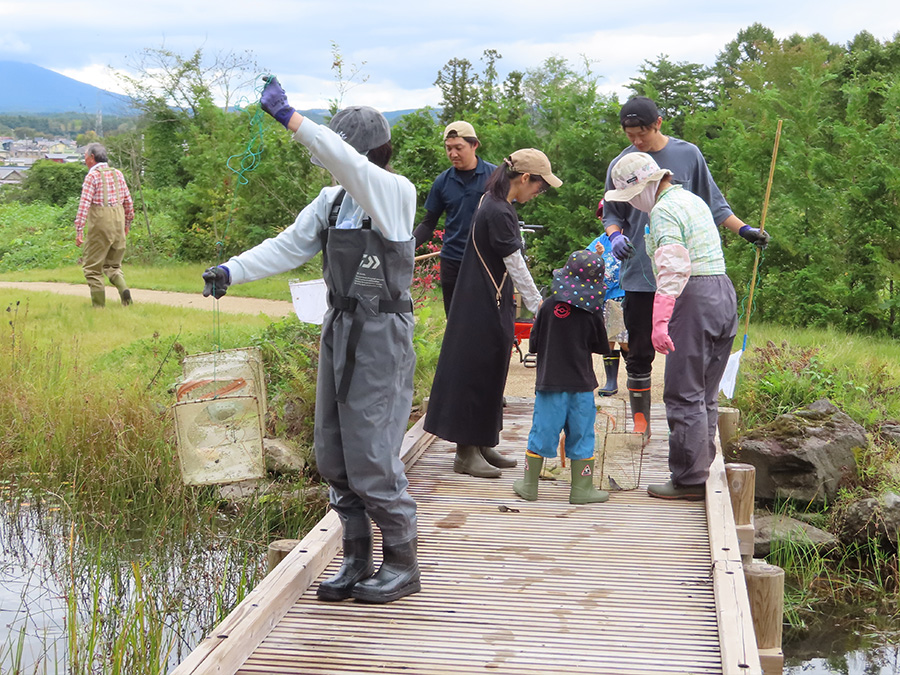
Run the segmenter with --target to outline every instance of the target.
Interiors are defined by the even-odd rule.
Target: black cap
[[[660,116],[659,111],[654,101],[647,97],[641,96],[630,98],[622,107],[620,113],[620,122],[623,127],[650,126],[655,123]]]

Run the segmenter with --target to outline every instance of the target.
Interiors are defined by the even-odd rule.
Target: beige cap
[[[447,125],[444,131],[443,137],[445,141],[451,136],[451,132],[455,132],[455,136],[466,138],[477,138],[474,128],[470,123],[463,121],[454,121]]]
[[[522,174],[527,173],[533,175],[537,175],[544,179],[551,187],[557,188],[562,185],[562,181],[552,173],[551,163],[545,154],[539,150],[532,148],[518,150],[514,152],[504,161],[511,170]]]
[[[665,175],[673,175],[669,169],[661,169],[653,158],[648,153],[635,152],[624,155],[614,166],[611,173],[611,178],[615,189],[606,192],[604,196],[605,201],[622,202],[628,202],[643,191],[650,184],[659,182]]]

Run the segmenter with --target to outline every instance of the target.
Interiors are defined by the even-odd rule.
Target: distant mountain
[[[33,64],[11,61],[0,61],[0,114],[46,114],[79,113],[95,114],[99,110],[108,115],[133,115],[130,99],[123,95],[112,93]],[[324,109],[300,111],[317,123],[321,123],[329,112]],[[385,116],[392,125],[402,116],[415,110],[384,111]]]
[[[0,61],[0,113],[11,114],[95,113],[99,110],[111,115],[130,115],[130,99],[125,96],[109,92],[33,64],[10,61]]]

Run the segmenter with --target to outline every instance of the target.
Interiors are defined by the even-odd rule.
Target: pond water
[[[900,625],[885,616],[871,616],[866,618],[849,614],[846,608],[838,612],[830,612],[817,615],[804,630],[785,629],[783,644],[785,659],[785,675],[900,675]]]
[[[111,672],[116,658],[122,661],[120,672],[138,672],[126,664],[144,649],[146,662],[156,659],[158,671],[148,663],[140,672],[165,672],[179,663],[222,617],[223,609],[237,602],[236,590],[251,587],[263,572],[264,555],[237,532],[228,532],[228,522],[223,520],[219,536],[189,534],[177,541],[159,539],[94,536],[83,527],[74,527],[58,507],[41,504],[0,502],[0,673],[7,675]]]

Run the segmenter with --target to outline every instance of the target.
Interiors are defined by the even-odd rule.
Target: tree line
[[[883,42],[864,31],[842,46],[818,34],[777,39],[767,27],[755,24],[743,30],[719,52],[713,66],[672,61],[665,53],[643,63],[629,85],[631,92],[652,97],[664,113],[663,132],[698,144],[733,211],[747,223],[758,226],[778,120],[784,122],[766,224],[773,238],[761,261],[752,317],[787,325],[824,326],[893,337],[900,336],[897,314],[900,303],[900,162],[900,34]],[[249,53],[217,55],[211,61],[199,50],[187,57],[160,49],[147,49],[127,84],[142,113],[136,129],[105,136],[114,163],[126,172],[146,224],[146,249],[163,257],[205,261],[238,252],[283,229],[331,178],[327,173],[309,163],[306,151],[257,110],[258,91],[242,102],[236,98],[240,85],[252,82],[259,71]],[[414,182],[421,207],[436,176],[448,166],[440,138],[444,123],[461,117],[473,123],[483,144],[480,155],[496,163],[516,148],[537,147],[547,153],[564,187],[520,208],[521,219],[545,227],[529,243],[530,266],[545,282],[571,251],[590,242],[602,230],[593,213],[603,192],[607,164],[628,144],[618,122],[619,99],[599,92],[600,75],[589,60],[577,63],[553,56],[534,69],[500,75],[501,53],[487,49],[477,63],[461,58],[450,59],[438,72],[435,82],[444,96],[439,111],[426,108],[402,117],[393,128],[394,169]],[[741,299],[749,282],[754,251],[741,240],[723,231],[726,262]],[[240,162],[253,162],[252,172],[235,172]],[[218,108],[224,88],[228,105]],[[338,92],[349,87],[339,79]]]

